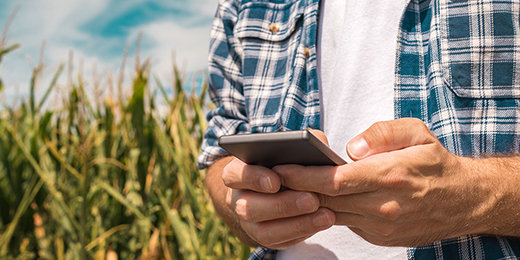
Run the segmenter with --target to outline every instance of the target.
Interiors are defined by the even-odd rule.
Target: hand
[[[353,231],[371,243],[387,246],[420,246],[439,240],[467,234],[476,234],[484,231],[485,223],[482,222],[492,205],[496,204],[493,188],[478,173],[471,171],[472,159],[459,157],[449,153],[423,123],[416,119],[402,119],[392,121],[377,123],[349,143],[347,147],[349,155],[356,162],[338,167],[327,166],[317,167],[307,167],[295,165],[278,166],[272,169],[281,176],[283,185],[294,190],[318,192],[321,205],[334,211],[336,216],[336,225],[346,225]]]
[[[283,249],[289,246],[302,241],[320,231],[331,227],[335,221],[333,212],[325,208],[319,208],[319,201],[317,195],[308,192],[287,190],[279,192],[280,188],[280,177],[270,169],[260,166],[248,165],[235,158],[223,168],[222,178],[227,188],[226,203],[235,215],[236,220],[249,237],[261,245],[273,249]]]

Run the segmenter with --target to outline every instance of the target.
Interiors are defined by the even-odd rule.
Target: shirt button
[[[306,47],[304,49],[304,55],[306,59],[309,59],[311,54],[310,51],[310,49]]]
[[[279,32],[280,28],[279,27],[276,23],[272,23],[269,27],[269,29],[273,34],[277,34],[275,33]]]

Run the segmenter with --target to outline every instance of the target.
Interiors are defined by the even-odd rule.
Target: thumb
[[[352,139],[347,145],[347,153],[354,161],[359,160],[378,153],[389,152],[406,148],[412,146],[437,142],[438,140],[428,128],[421,120],[413,118],[406,118],[390,121],[378,122],[374,124],[364,132]]]

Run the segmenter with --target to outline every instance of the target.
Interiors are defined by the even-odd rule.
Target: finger
[[[359,160],[374,154],[398,150],[412,146],[437,142],[436,138],[421,120],[413,118],[406,118],[396,120],[380,122],[374,124],[364,132],[352,139],[347,145],[347,154],[354,160]]]
[[[312,166],[290,165],[283,165],[274,167],[273,170],[280,176],[283,186],[295,190],[314,192],[331,196],[335,196],[374,191],[380,188],[378,184],[379,180],[378,173],[386,171],[386,164],[372,163],[369,161],[362,161],[340,166]]]
[[[333,212],[328,209],[321,208],[316,212],[311,214],[289,218],[280,219],[276,220],[258,223],[243,222],[242,226],[247,233],[260,244],[269,248],[273,246],[286,243],[298,239],[304,238],[312,235],[320,231],[330,228],[335,223],[335,216]]]
[[[291,217],[303,215],[317,211],[319,206],[319,201],[316,195],[306,192],[301,192],[288,190],[274,194],[267,194],[248,191],[236,191],[231,202],[231,209],[232,207],[241,220],[251,222],[261,222],[269,220]]]
[[[249,165],[236,158],[229,163],[223,168],[222,178],[226,186],[233,189],[243,189],[266,193],[275,193],[279,191],[281,182],[279,176],[272,170],[262,166],[253,165]]]
[[[374,217],[385,220],[394,221],[398,219],[402,215],[403,209],[398,201],[389,199],[389,195],[374,192],[375,193],[364,193],[333,197],[322,195],[318,195],[320,202],[320,206],[328,208],[337,213],[346,213],[355,214],[368,217]]]
[[[322,142],[328,146],[329,146],[328,140],[325,134],[325,133],[320,130],[314,129],[308,129],[310,132]]]

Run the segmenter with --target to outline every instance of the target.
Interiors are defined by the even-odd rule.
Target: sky
[[[7,98],[22,95],[27,92],[32,69],[38,64],[41,49],[44,43],[44,60],[45,68],[43,81],[51,77],[60,64],[69,61],[69,53],[73,53],[75,69],[81,68],[83,73],[88,74],[95,70],[105,78],[110,71],[116,73],[120,67],[125,47],[131,45],[129,57],[134,57],[136,40],[141,36],[140,53],[142,58],[150,57],[153,74],[165,81],[172,80],[172,54],[175,53],[176,62],[186,74],[205,71],[207,62],[207,53],[211,23],[219,0],[44,0],[0,0],[0,30],[4,27],[11,13],[18,9],[7,34],[7,42],[12,43],[20,43],[21,47],[13,53],[5,57],[0,66],[0,76],[6,85]],[[134,67],[134,61],[130,60],[127,67]]]

